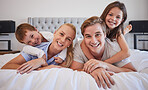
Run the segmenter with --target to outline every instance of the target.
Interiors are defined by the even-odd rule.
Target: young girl
[[[122,31],[124,30],[123,28],[123,24],[126,20],[127,19],[127,15],[126,8],[124,4],[119,2],[120,1],[116,1],[114,2],[109,4],[105,9],[101,16],[101,18],[106,24],[107,28],[106,33],[107,31],[107,35],[106,35],[111,44],[113,45],[114,43],[118,43],[121,49],[121,51],[120,51],[116,54],[110,58],[105,60],[104,62],[110,63],[111,64],[122,60],[130,56],[129,49],[125,39],[123,35],[123,33],[125,34],[131,30],[132,26],[130,25],[125,28],[128,30]],[[83,44],[82,49],[89,60],[90,59],[94,59],[94,57],[90,54],[88,48],[84,45],[86,44]],[[133,66],[127,64],[123,67],[127,67],[133,70],[136,70],[133,67]],[[84,70],[88,72],[87,70],[88,65],[86,65],[88,64],[84,65]],[[93,67],[97,68],[96,66]]]

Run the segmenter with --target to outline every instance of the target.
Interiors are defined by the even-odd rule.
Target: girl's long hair
[[[125,3],[118,2],[120,1],[116,1],[114,2],[109,4],[105,9],[102,14],[100,18],[105,22],[106,17],[111,9],[115,7],[118,7],[123,13],[123,20],[119,26],[118,26],[112,30],[109,29],[107,25],[106,24],[107,27],[107,31],[106,29],[107,35],[107,36],[112,42],[113,40],[114,39],[121,35],[121,33],[123,33],[124,28],[123,27],[124,25],[122,24],[126,21],[127,17],[127,13],[126,8],[124,4]]]

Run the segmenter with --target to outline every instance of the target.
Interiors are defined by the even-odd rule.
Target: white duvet
[[[72,69],[64,68],[53,68],[53,69],[37,71],[34,71],[28,74],[25,74],[21,75],[16,73],[16,70],[0,70],[0,90],[101,90],[104,88],[98,88],[98,87],[94,79],[88,74],[84,72],[74,71]],[[112,76],[115,81],[115,86],[114,84],[111,88],[111,90],[148,90],[148,52],[135,50],[131,50],[131,57],[130,57],[133,64],[138,71],[139,72],[124,72],[116,74],[115,74]],[[17,54],[9,54],[5,55],[0,55],[0,67],[1,67],[7,62],[15,56],[19,55]]]

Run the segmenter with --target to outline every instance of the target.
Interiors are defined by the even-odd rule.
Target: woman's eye
[[[62,33],[59,34],[62,36],[64,36],[64,34]]]
[[[66,39],[69,41],[71,41],[71,39],[69,38]]]

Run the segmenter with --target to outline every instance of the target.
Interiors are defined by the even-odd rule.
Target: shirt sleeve
[[[84,63],[83,58],[82,56],[80,47],[78,43],[76,43],[74,49],[73,54],[74,52],[74,61],[81,63]]]
[[[67,52],[67,48],[63,49],[65,50],[62,50],[58,56],[59,57],[64,60],[66,59]]]
[[[39,58],[40,58],[46,53],[44,51],[35,47],[29,45],[25,45],[27,46],[24,46],[22,51],[26,53],[31,55],[36,56]]]

